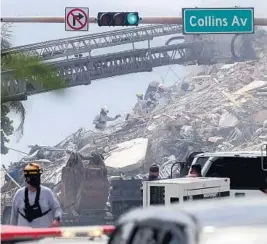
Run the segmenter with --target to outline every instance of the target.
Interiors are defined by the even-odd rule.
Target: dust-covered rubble
[[[78,151],[84,154],[89,154],[93,151],[97,151],[107,158],[111,155],[113,150],[117,149],[119,143],[138,138],[148,138],[146,155],[135,164],[120,168],[116,165],[108,168],[109,175],[138,175],[145,174],[152,163],[162,164],[162,173],[165,178],[169,173],[171,164],[177,160],[181,161],[185,159],[187,155],[193,151],[217,151],[248,150],[259,150],[262,144],[267,141],[267,51],[266,46],[258,49],[260,59],[253,61],[203,67],[203,71],[197,76],[185,79],[190,85],[187,92],[180,88],[184,82],[178,83],[168,89],[168,95],[160,101],[157,107],[149,113],[144,113],[141,117],[134,114],[123,117],[108,127],[105,132],[79,130],[54,147],[43,147],[37,146],[31,150],[31,157],[25,158],[21,161],[44,158],[51,161],[44,163],[46,168],[52,168],[44,176],[47,182],[57,182],[61,179],[55,179],[57,172],[65,164],[68,157],[66,151]],[[121,160],[127,161],[127,156]]]

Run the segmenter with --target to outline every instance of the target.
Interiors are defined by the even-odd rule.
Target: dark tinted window
[[[257,189],[262,190],[264,186],[267,175],[267,172],[261,169],[261,157],[255,158],[248,158],[228,157],[223,158],[219,158],[214,161],[206,175],[208,177],[225,177],[230,178],[231,184],[231,189],[248,189],[255,190]]]

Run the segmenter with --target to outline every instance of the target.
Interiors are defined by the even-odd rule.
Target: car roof
[[[201,226],[234,226],[245,225],[263,224],[267,225],[267,197],[259,198],[251,198],[247,197],[239,199],[235,198],[205,200],[182,204],[173,204],[169,206],[154,206],[146,208],[133,210],[119,218],[119,223],[134,221],[141,221],[147,219],[156,219],[177,222],[181,221],[181,216],[186,213],[194,216],[198,219]]]
[[[151,181],[148,181],[151,185],[156,184],[182,184],[199,183],[206,183],[218,181],[218,178],[221,182],[221,180],[225,179],[226,182],[227,180],[227,178],[223,178],[207,177],[183,177],[181,178],[163,179]]]
[[[200,239],[200,243],[203,244],[226,244],[224,243],[231,244],[235,244],[238,242],[244,244],[260,244],[267,243],[267,235],[266,226],[262,226],[258,226],[226,227],[219,228],[215,228],[209,227],[203,229]]]
[[[266,156],[266,151],[260,152],[262,151],[234,151],[230,152],[217,152],[209,153],[211,152],[201,153],[194,156],[195,158],[200,157],[257,157]]]
[[[267,197],[264,196],[259,198],[251,198],[249,197],[237,199],[238,198],[216,199],[212,199],[206,202],[202,201],[196,202],[189,205],[185,204],[181,206],[182,210],[194,215],[200,222],[201,226],[233,226],[263,224],[267,225]]]
[[[91,240],[88,238],[43,238],[45,239],[37,240],[36,240],[24,242],[22,243],[33,244],[52,244],[50,243],[57,244],[107,244],[107,239],[97,239]]]

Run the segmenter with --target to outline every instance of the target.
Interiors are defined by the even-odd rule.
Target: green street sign
[[[186,34],[250,34],[254,33],[254,8],[182,8],[183,20],[183,32],[186,36]]]

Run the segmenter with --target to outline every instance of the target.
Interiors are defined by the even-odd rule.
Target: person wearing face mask
[[[19,189],[15,194],[12,204],[11,218],[10,225],[24,226],[28,227],[37,228],[56,227],[60,225],[60,221],[62,216],[62,211],[58,201],[51,189],[47,187],[41,185],[41,179],[42,169],[40,169],[39,165],[35,163],[29,163],[24,169],[24,174],[27,185]]]

